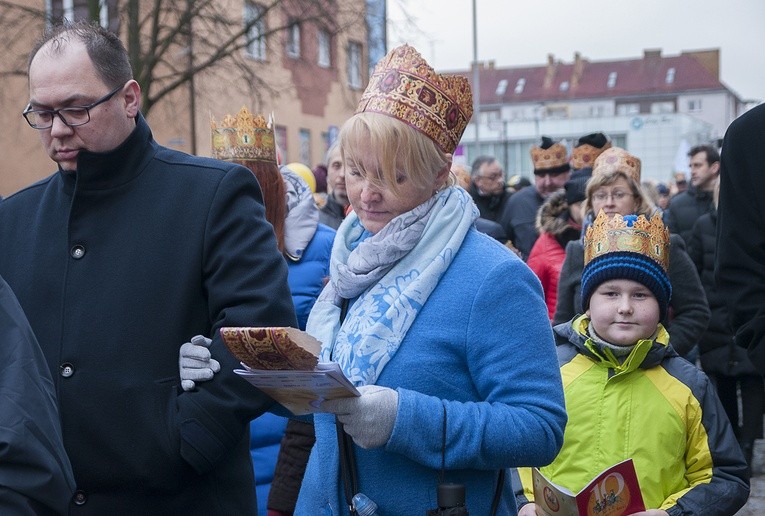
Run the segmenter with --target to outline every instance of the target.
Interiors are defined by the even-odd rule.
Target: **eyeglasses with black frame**
[[[116,88],[97,100],[85,106],[74,106],[51,110],[38,110],[32,109],[29,104],[21,114],[32,128],[40,130],[47,129],[52,127],[55,115],[59,117],[63,123],[69,127],[75,127],[87,124],[90,120],[90,115],[89,111],[95,107],[110,100],[114,95],[124,87],[124,84]]]

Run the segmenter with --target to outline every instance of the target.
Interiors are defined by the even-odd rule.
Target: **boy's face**
[[[655,333],[659,320],[660,312],[658,302],[652,292],[645,286],[635,281],[623,279],[615,279],[606,281],[599,285],[592,295],[587,313],[595,331],[600,337],[611,344],[624,346],[633,345],[639,340],[649,338]]]

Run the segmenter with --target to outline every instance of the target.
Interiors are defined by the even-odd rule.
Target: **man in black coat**
[[[729,316],[737,344],[748,348],[749,356],[760,372],[765,373],[765,163],[762,150],[762,143],[765,139],[765,105],[760,105],[741,116],[730,125],[723,140],[720,180],[720,195],[718,211],[717,236],[718,249],[715,267],[715,279],[719,291],[728,306]]]
[[[79,24],[52,27],[31,54],[29,70],[29,103],[23,114],[60,170],[49,177],[14,194],[0,204],[0,271],[16,294],[39,341],[56,385],[65,447],[73,467],[77,488],[69,507],[70,514],[255,514],[254,482],[248,444],[248,422],[270,408],[274,402],[232,372],[239,365],[222,342],[218,330],[225,326],[296,326],[285,263],[277,249],[273,231],[264,216],[261,193],[254,175],[242,166],[184,154],[157,145],[139,110],[141,92],[119,37],[95,25]],[[223,367],[213,380],[188,393],[181,390],[178,367],[179,347],[196,335],[212,337],[211,350]]]
[[[39,516],[65,514],[75,486],[70,463],[64,449],[54,387],[46,362],[27,320],[14,294],[4,280],[0,277],[0,514]]]
[[[691,177],[691,185],[687,190],[679,193],[670,200],[669,206],[663,217],[671,232],[679,234],[688,246],[693,226],[700,216],[709,212],[713,205],[713,192],[720,170],[720,156],[717,150],[709,145],[699,145],[691,149],[688,154],[690,159]]]
[[[528,258],[531,250],[539,235],[536,225],[536,218],[539,209],[547,198],[553,193],[563,188],[572,174],[566,147],[561,142],[554,142],[551,138],[544,136],[539,147],[533,146],[530,151],[532,161],[534,165],[534,187],[528,187],[513,195],[507,203],[502,218],[508,221],[507,236],[520,253],[525,262]]]

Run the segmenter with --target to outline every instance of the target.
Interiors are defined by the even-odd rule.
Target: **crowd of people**
[[[4,335],[0,408],[0,512],[11,514],[189,514],[350,515],[435,514],[457,505],[483,515],[542,514],[531,469],[577,493],[602,470],[631,458],[648,515],[733,514],[747,502],[754,440],[762,437],[765,396],[763,217],[756,197],[745,197],[734,175],[753,178],[758,164],[750,149],[765,130],[765,111],[756,108],[731,126],[721,155],[713,145],[690,149],[690,184],[652,185],[641,183],[641,160],[599,132],[582,136],[571,148],[546,136],[530,151],[534,180],[507,175],[494,156],[478,156],[469,169],[453,163],[453,154],[472,115],[472,91],[466,78],[439,74],[408,44],[393,49],[376,65],[354,115],[343,124],[322,165],[282,164],[271,121],[244,108],[211,124],[212,158],[191,156],[158,145],[140,111],[141,94],[122,42],[111,32],[91,23],[51,25],[29,55],[29,102],[22,113],[59,169],[49,177],[0,201],[0,243],[9,251],[0,256],[0,335]],[[320,362],[335,362],[361,395],[318,402],[309,416],[296,417],[233,373],[239,364],[221,341],[219,328],[291,326],[305,330],[321,342]]]

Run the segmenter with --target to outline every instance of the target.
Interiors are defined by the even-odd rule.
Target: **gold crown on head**
[[[578,170],[587,167],[593,167],[596,159],[606,150],[612,147],[610,140],[602,147],[598,147],[588,144],[583,144],[573,148],[571,155],[571,165],[573,168]]]
[[[557,142],[545,149],[541,146],[534,146],[530,149],[530,153],[535,173],[551,170],[555,170],[563,172],[569,169],[567,148],[562,143]],[[547,138],[544,136],[543,141]]]
[[[595,160],[592,173],[593,177],[618,171],[625,174],[639,184],[641,176],[641,160],[620,147],[612,147],[602,152]]]
[[[632,215],[622,216],[618,214],[611,217],[601,210],[595,220],[587,229],[584,241],[584,263],[585,267],[593,259],[608,253],[617,252],[627,252],[638,253],[650,258],[659,264],[667,272],[669,264],[669,231],[663,222],[660,214],[656,213],[648,220],[643,214],[638,216]]]
[[[468,80],[464,77],[453,75],[438,75],[413,47],[405,44],[390,51],[376,66],[357,108],[356,113],[369,112],[383,114],[394,118],[421,132],[433,140],[444,153],[454,153],[473,111],[473,98]]]
[[[212,149],[212,156],[217,159],[224,160],[242,160],[261,161],[276,164],[275,140],[272,116],[269,116],[268,123],[263,115],[253,116],[246,107],[242,107],[235,117],[230,114],[225,115],[219,126],[211,117]]]

